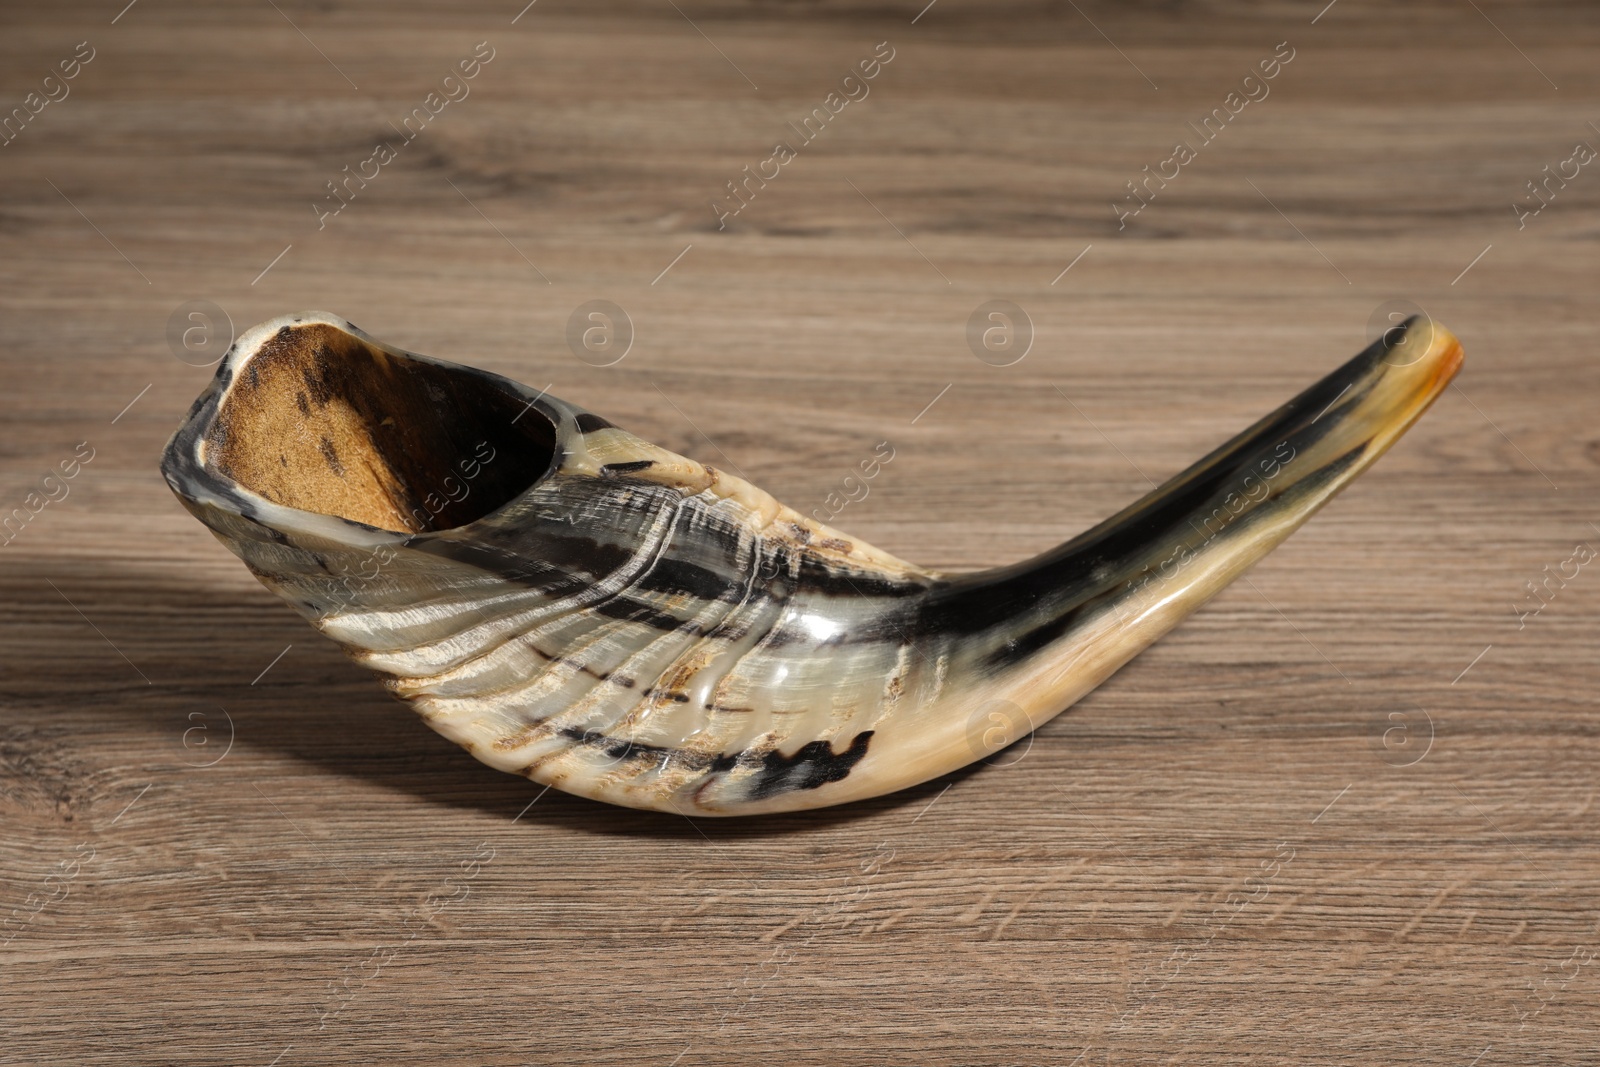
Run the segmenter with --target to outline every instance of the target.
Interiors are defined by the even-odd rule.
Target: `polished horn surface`
[[[736,815],[826,806],[903,789],[985,757],[1064,710],[1260,559],[1386,450],[1443,390],[1463,360],[1457,339],[1426,318],[1413,319],[1120,513],[1037,558],[992,570],[947,577],[906,562],[792,510],[742,479],[650,444],[591,413],[500,376],[386,347],[336,316],[308,313],[277,318],[241,335],[165,450],[161,468],[174,493],[272,590],[369,668],[433,727],[491,766],[600,801],[694,815]]]

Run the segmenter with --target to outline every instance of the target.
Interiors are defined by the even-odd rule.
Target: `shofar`
[[[281,317],[244,333],[165,450],[162,469],[174,492],[263,582],[411,704],[431,726],[491,766],[600,801],[688,814],[739,815],[833,805],[907,788],[984,757],[1067,708],[1261,558],[1384,452],[1442,391],[1463,360],[1457,340],[1427,319],[1413,320],[1120,513],[1040,557],[1004,568],[947,577],[900,560],[794,511],[743,480],[653,445],[588,412],[494,374],[408,353],[376,342],[340,318],[314,313]]]

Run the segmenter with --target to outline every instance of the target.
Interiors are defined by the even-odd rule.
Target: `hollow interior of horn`
[[[556,431],[549,419],[493,376],[394,354],[325,322],[279,329],[242,363],[222,399],[203,446],[205,464],[247,489],[286,507],[344,518],[392,532],[417,533],[459,526],[485,516],[524,492],[550,470],[556,451]]]

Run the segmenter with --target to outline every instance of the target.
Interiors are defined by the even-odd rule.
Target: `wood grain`
[[[1520,228],[1513,206],[1580,141],[1600,146],[1599,18],[1591,4],[979,3],[593,3],[204,5],[144,0],[10,9],[0,19],[0,115],[88,39],[95,58],[0,151],[1,514],[60,493],[0,549],[0,1062],[27,1064],[625,1064],[1576,1063],[1593,1061],[1600,1010],[1598,571],[1583,566],[1532,616],[1524,587],[1600,541],[1594,304],[1600,176],[1586,166]],[[816,507],[884,439],[896,458],[835,524],[924,565],[955,570],[1019,559],[1097,521],[1355,352],[1385,300],[1413,300],[1461,335],[1469,358],[1458,384],[1379,465],[1250,575],[1072,710],[990,764],[880,801],[791,817],[709,824],[609,809],[492,773],[427,729],[266,592],[177,505],[155,470],[160,448],[211,371],[168,337],[174,311],[212,300],[238,330],[284,311],[325,307],[394,344],[504,372],[704,461],[730,465],[802,511]],[[710,205],[885,40],[895,58],[722,229]],[[1111,206],[1284,40],[1296,56],[1126,227]],[[495,57],[321,230],[313,207],[484,41]],[[967,317],[990,298],[1020,304],[1036,332],[1025,360],[995,368],[967,348]],[[597,368],[568,350],[568,316],[598,298],[626,309],[636,340],[620,364]],[[82,441],[94,458],[60,478]]]

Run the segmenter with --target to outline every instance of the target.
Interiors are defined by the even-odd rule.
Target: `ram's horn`
[[[434,728],[491,766],[600,801],[691,814],[729,815],[803,809],[871,797],[925,781],[987,756],[1069,706],[1261,558],[1387,449],[1445,387],[1463,359],[1456,339],[1427,319],[1414,319],[1122,512],[1036,559],[996,570],[946,577],[902,561],[788,508],[745,481],[645,442],[599,417],[499,376],[378,344],[341,318],[307,313],[270,321],[241,336],[165,451],[162,470],[175,493],[269,587],[372,670]]]

